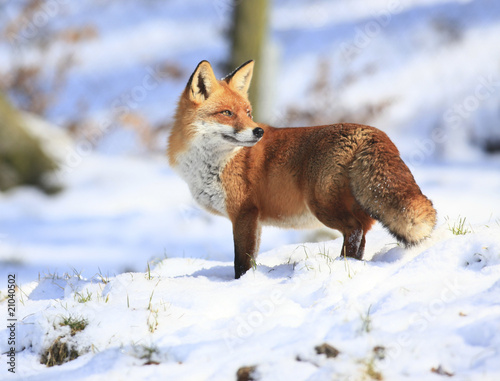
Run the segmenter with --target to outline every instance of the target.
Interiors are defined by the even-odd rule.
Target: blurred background
[[[182,256],[232,262],[233,245],[229,221],[203,213],[192,201],[187,187],[168,167],[164,152],[177,100],[199,60],[210,60],[219,78],[250,58],[256,60],[256,71],[250,93],[256,120],[276,126],[303,126],[347,121],[372,125],[385,131],[395,142],[424,192],[435,202],[441,221],[461,215],[476,223],[500,223],[500,2],[493,0],[247,0],[142,0],[88,0],[82,3],[65,0],[0,0],[0,275],[16,271],[23,281],[64,273],[113,275],[125,271],[143,271],[150,260]],[[266,228],[261,251],[281,245],[325,238],[317,232],[295,232]]]

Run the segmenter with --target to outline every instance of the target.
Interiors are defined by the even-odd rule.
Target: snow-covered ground
[[[58,175],[66,189],[54,197],[26,187],[0,194],[0,322],[8,327],[8,274],[16,274],[16,370],[18,380],[123,380],[127,379],[233,380],[242,366],[255,366],[255,377],[264,380],[442,380],[500,380],[500,157],[483,153],[477,146],[500,135],[500,4],[494,0],[458,1],[431,0],[409,1],[324,1],[306,2],[285,0],[273,3],[270,34],[276,61],[269,63],[276,78],[267,85],[275,103],[269,115],[279,126],[287,110],[330,107],[355,121],[366,107],[387,104],[381,112],[373,113],[367,122],[386,131],[395,141],[424,193],[432,200],[438,212],[439,224],[432,237],[419,247],[403,250],[379,224],[368,234],[365,261],[339,258],[341,239],[312,243],[319,233],[265,228],[256,268],[238,280],[233,280],[233,247],[230,222],[201,211],[193,202],[186,185],[168,168],[165,157],[141,154],[133,132],[106,129],[97,147],[82,139],[60,149],[62,172]],[[197,63],[204,58],[220,65],[229,52],[224,32],[230,8],[227,1],[207,1],[131,2],[56,2],[60,6],[48,21],[74,25],[91,20],[99,31],[99,39],[83,42],[58,103],[49,110],[48,119],[55,123],[74,118],[83,99],[91,116],[102,121],[117,105],[159,120],[171,116],[180,91]],[[184,72],[182,79],[163,79],[147,93],[140,93],[141,84],[161,60],[175,62]],[[56,342],[80,355],[77,359],[50,368],[40,364],[42,356]],[[0,328],[0,379],[16,379],[7,371],[9,328]],[[328,74],[333,91],[312,91],[323,61],[331,69]],[[316,353],[315,347],[327,342],[340,352],[335,358]],[[70,332],[70,320],[85,322],[83,330]],[[45,52],[48,61],[59,53],[56,48]],[[0,43],[0,57],[10,54]],[[451,232],[462,224],[463,236]]]

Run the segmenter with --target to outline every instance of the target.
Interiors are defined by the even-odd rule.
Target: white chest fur
[[[231,158],[237,148],[231,148],[229,151],[227,146],[214,143],[210,136],[202,134],[193,139],[188,150],[179,155],[177,159],[178,164],[176,169],[184,180],[186,181],[195,200],[203,207],[209,210],[214,210],[223,215],[227,216],[225,201],[226,196],[221,179],[222,172],[229,159]]]

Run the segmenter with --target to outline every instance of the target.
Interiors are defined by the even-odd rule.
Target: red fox
[[[248,99],[248,91],[253,71],[254,61],[246,62],[220,81],[216,78],[209,62],[201,61],[193,73],[179,100],[174,123],[169,137],[167,153],[170,164],[187,183],[196,201],[209,212],[228,217],[232,221],[235,253],[234,263],[235,277],[239,278],[249,269],[258,251],[262,225],[272,225],[287,228],[314,228],[324,225],[343,233],[342,255],[362,260],[365,244],[365,236],[376,220],[380,221],[394,237],[407,246],[415,245],[430,235],[436,223],[436,212],[430,200],[423,195],[409,169],[400,157],[397,149],[385,133],[373,127],[349,123],[297,128],[276,128],[256,122],[252,119],[252,109]]]

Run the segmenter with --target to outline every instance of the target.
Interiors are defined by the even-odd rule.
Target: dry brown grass
[[[69,361],[71,361],[79,357],[79,353],[74,347],[70,347],[66,341],[64,336],[60,336],[45,350],[41,357],[40,363],[50,367],[57,365],[60,365]]]
[[[41,355],[40,363],[50,367],[68,362],[78,358],[80,354],[76,348],[68,341],[68,337],[65,335],[59,335],[54,341]],[[79,332],[84,330],[88,324],[88,320],[81,318],[76,318],[72,316],[68,316],[63,318],[59,325],[62,327],[66,326],[70,328],[70,337],[75,336]]]

